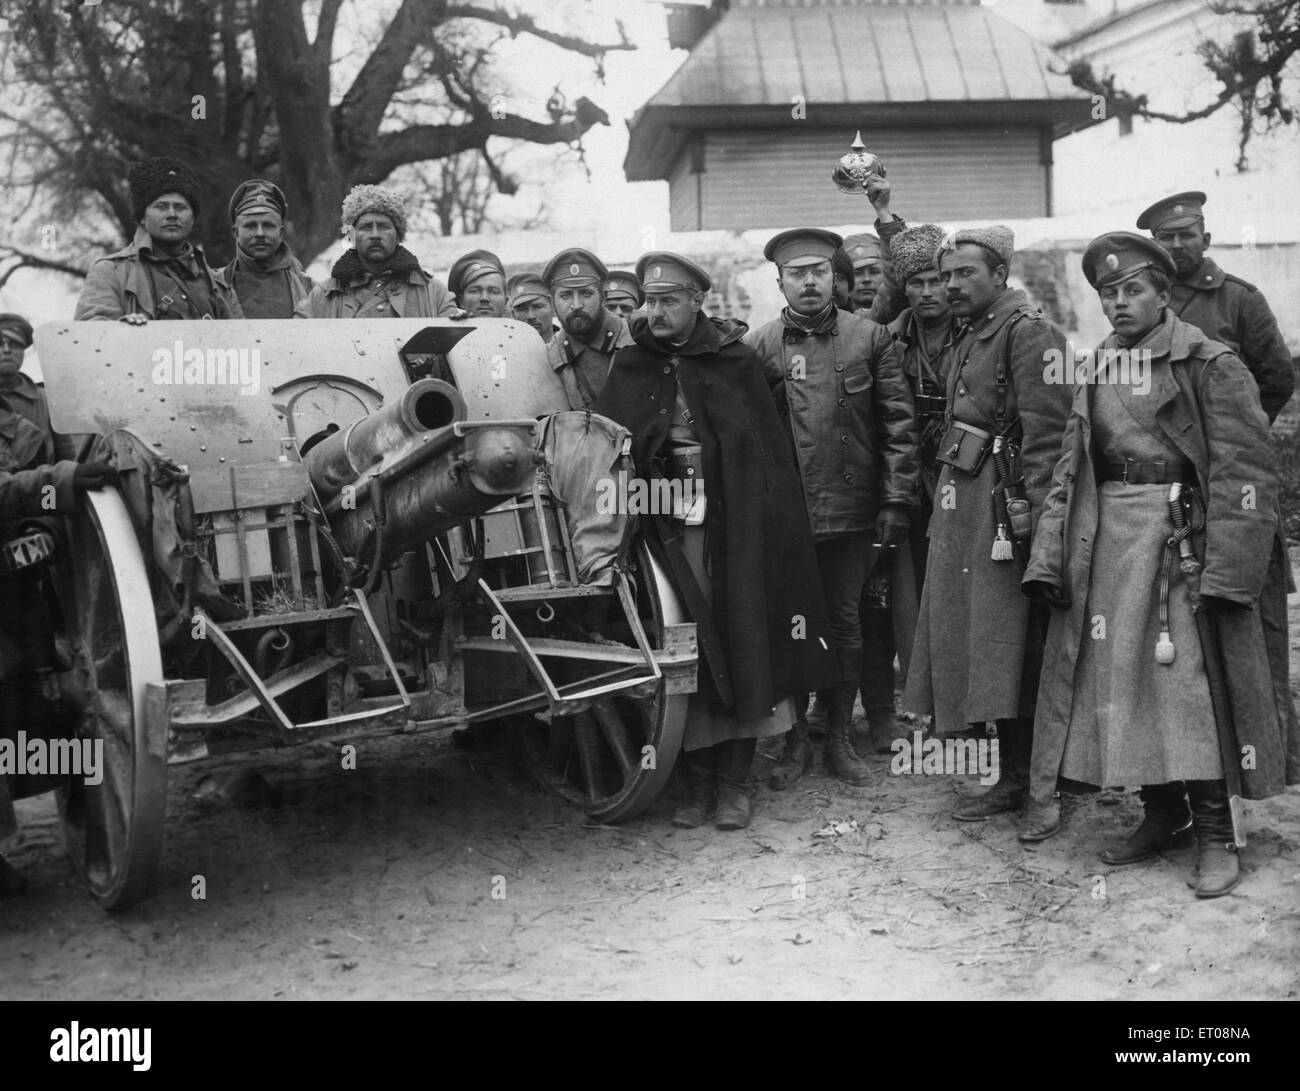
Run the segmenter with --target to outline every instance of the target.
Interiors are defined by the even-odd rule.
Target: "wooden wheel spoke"
[[[622,714],[612,700],[606,698],[596,701],[592,708],[592,712],[609,747],[623,775],[624,781],[635,775],[639,762],[640,755]]]
[[[598,729],[590,712],[581,712],[573,717],[574,735],[574,747],[584,788],[589,799],[596,802],[600,797],[600,759],[598,739]]]

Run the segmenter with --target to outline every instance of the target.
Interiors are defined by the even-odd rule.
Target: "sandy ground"
[[[1063,833],[1037,847],[1020,846],[1008,816],[973,825],[949,820],[957,797],[980,788],[975,777],[891,776],[889,757],[876,758],[876,784],[855,790],[815,772],[786,794],[764,786],[771,755],[755,763],[756,818],[747,832],[676,831],[667,822],[677,790],[671,787],[650,813],[617,827],[596,825],[535,789],[503,736],[482,751],[462,751],[438,736],[362,742],[355,772],[321,749],[257,764],[282,799],[273,806],[205,801],[200,769],[173,771],[166,843],[152,898],[131,911],[107,915],[82,892],[63,852],[51,796],[18,803],[23,831],[11,858],[30,878],[28,894],[0,902],[0,997],[41,999],[338,998],[1046,998],[1279,999],[1300,997],[1300,788],[1249,807],[1244,883],[1229,897],[1199,903],[1188,890],[1195,850],[1174,851],[1147,865],[1109,870],[1097,858],[1098,847],[1136,825],[1141,811],[1135,794],[1112,792],[1066,797]],[[1292,633],[1300,632],[1300,596],[1293,596]]]

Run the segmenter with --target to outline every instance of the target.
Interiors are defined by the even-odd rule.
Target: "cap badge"
[[[569,267],[569,271],[571,275],[576,275],[580,273],[580,266],[576,263],[572,263]]]
[[[652,279],[659,280],[662,276],[662,270],[660,266],[656,266],[651,269]]]
[[[1180,204],[1173,205],[1173,210],[1175,214],[1182,214],[1184,210],[1184,206]]]
[[[1112,271],[1117,271],[1119,268],[1119,257],[1114,253],[1110,253],[1106,255],[1105,262],[1108,268]]]

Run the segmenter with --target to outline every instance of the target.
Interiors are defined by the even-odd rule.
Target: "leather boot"
[[[753,738],[729,740],[714,747],[718,806],[715,819],[715,828],[724,831],[743,829],[749,825],[752,811],[752,804],[745,787],[749,774],[757,740]]]
[[[1220,781],[1188,781],[1187,787],[1198,848],[1198,863],[1194,891],[1197,898],[1210,898],[1226,895],[1240,882],[1240,868],[1235,844],[1232,820],[1225,783]]]
[[[672,817],[672,824],[679,828],[696,828],[704,824],[713,807],[715,798],[714,747],[682,752],[678,760],[679,775],[685,795]]]
[[[813,749],[806,720],[800,717],[794,724],[786,735],[784,752],[778,765],[774,767],[768,783],[773,790],[784,790],[794,785],[809,769],[813,760]]]
[[[832,690],[825,691],[820,695],[827,703],[827,736],[823,751],[823,761],[826,773],[848,784],[855,786],[864,786],[871,783],[872,777],[869,767],[858,756],[853,747],[851,735],[851,721],[853,702],[857,687],[856,680],[850,683],[844,683]]]
[[[1167,848],[1187,847],[1192,841],[1192,814],[1189,808],[1183,782],[1174,782],[1165,784],[1141,786],[1139,793],[1144,809],[1144,818],[1138,828],[1121,844],[1104,849],[1099,855],[1103,862],[1112,866],[1123,866],[1148,860]]]
[[[892,706],[866,709],[866,717],[869,733],[855,734],[855,743],[859,756],[891,754],[894,749],[893,745],[896,739],[907,737],[903,728],[899,724],[894,710]]]
[[[810,738],[817,739],[824,739],[827,720],[825,707],[819,699],[820,694],[812,694],[810,701],[807,697],[804,702],[808,707],[808,711],[803,717],[808,725]]]
[[[1032,720],[1014,719],[997,720],[999,779],[987,792],[962,800],[951,814],[956,821],[983,821],[995,814],[1020,811],[1028,793],[1030,744],[1032,736]]]
[[[1023,843],[1035,843],[1043,841],[1056,834],[1060,827],[1061,810],[1059,801],[1054,797],[1047,801],[1039,801],[1027,795],[1023,813],[1017,828],[1017,838]]]

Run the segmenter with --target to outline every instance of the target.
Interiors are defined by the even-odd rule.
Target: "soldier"
[[[504,268],[499,258],[491,252],[482,249],[472,251],[458,258],[449,271],[448,284],[460,307],[472,318],[503,318],[506,313],[506,289]]]
[[[414,255],[401,245],[407,230],[407,215],[404,200],[395,192],[376,185],[355,186],[343,200],[341,221],[350,246],[333,265],[330,278],[315,287],[295,308],[294,318],[449,317],[459,312],[442,282],[423,270]]]
[[[1168,300],[1176,265],[1157,243],[1138,235],[1117,231],[1092,240],[1082,265],[1114,330],[1093,354],[1091,380],[1080,385],[1024,578],[1024,590],[1053,606],[1036,718],[1030,803],[1043,815],[1043,834],[1059,822],[1053,797],[1058,774],[1097,786],[1142,784],[1143,823],[1125,842],[1101,853],[1113,867],[1147,860],[1194,828],[1199,846],[1197,898],[1225,895],[1240,880],[1222,754],[1251,753],[1240,774],[1246,798],[1262,798],[1283,791],[1283,737],[1269,687],[1261,684],[1265,632],[1253,606],[1263,582],[1275,523],[1276,458],[1255,384],[1235,353],[1175,316]],[[1219,665],[1236,738],[1222,750],[1205,652]],[[1177,515],[1193,529],[1190,554],[1179,549]],[[1098,619],[1105,623],[1105,639],[1096,639]],[[1241,503],[1246,492],[1258,503]]]
[[[1211,234],[1205,230],[1203,210],[1207,195],[1193,191],[1168,196],[1145,210],[1137,219],[1137,228],[1146,230],[1172,257],[1177,273],[1171,288],[1170,306],[1176,316],[1202,330],[1206,336],[1228,346],[1248,368],[1259,386],[1261,402],[1271,424],[1289,400],[1296,386],[1292,360],[1266,298],[1254,285],[1221,270],[1205,252],[1211,244]]]
[[[548,359],[561,380],[571,409],[592,409],[606,381],[615,349],[633,343],[626,322],[603,306],[603,283],[609,271],[594,253],[578,248],[561,251],[547,263],[542,275],[550,289],[555,310],[561,329],[547,346]]]
[[[873,233],[861,233],[846,237],[843,245],[851,265],[854,281],[851,297],[854,310],[869,315],[877,292],[884,283],[884,270],[881,249],[881,240]]]
[[[285,238],[287,202],[279,187],[266,179],[250,179],[236,189],[228,205],[236,247],[236,256],[222,271],[226,281],[238,297],[245,317],[251,319],[292,318],[297,305],[305,300],[315,286],[291,251]]]
[[[1170,293],[1170,307],[1176,316],[1202,330],[1206,336],[1231,348],[1250,371],[1258,386],[1262,406],[1271,425],[1294,391],[1295,379],[1291,357],[1264,294],[1247,282],[1222,271],[1205,252],[1212,240],[1202,218],[1206,194],[1192,191],[1171,196],[1146,209],[1137,220],[1138,229],[1148,229],[1157,243],[1170,253],[1177,271]],[[1275,701],[1288,726],[1288,783],[1300,783],[1300,729],[1290,687],[1287,593],[1296,590],[1288,556],[1279,493],[1278,532],[1258,606],[1268,637],[1268,657]]]
[[[916,412],[921,485],[919,507],[911,522],[907,555],[895,557],[894,565],[868,579],[862,602],[862,701],[874,753],[889,753],[899,732],[894,707],[896,653],[905,675],[909,661],[918,598],[899,602],[894,593],[921,593],[929,544],[929,527],[941,465],[936,460],[944,426],[947,380],[959,327],[950,310],[935,257],[944,232],[935,224],[924,224],[901,231],[889,242],[894,278],[903,286],[909,306],[886,327],[902,354],[904,370]]]
[[[832,257],[833,279],[833,294],[835,306],[840,309],[853,314],[857,308],[852,298],[856,282],[855,271],[851,260],[845,249],[841,246],[837,247]]]
[[[549,342],[555,331],[554,310],[548,289],[543,279],[536,273],[522,273],[510,278],[507,284],[508,304],[513,318],[533,326],[538,332],[544,342]]]
[[[609,270],[604,282],[605,308],[625,320],[629,320],[634,311],[641,307],[644,301],[644,293],[635,273],[623,270]]]
[[[1011,229],[999,226],[961,230],[939,250],[939,269],[953,313],[967,322],[955,349],[947,384],[949,425],[938,458],[945,465],[937,483],[938,500],[930,524],[930,551],[903,704],[917,713],[932,713],[937,734],[954,734],[996,720],[1001,777],[991,790],[960,803],[952,815],[962,822],[1020,809],[1028,783],[1035,700],[1047,608],[1028,602],[1019,589],[1029,533],[1039,517],[1059,450],[1072,391],[1062,382],[1049,382],[1048,365],[1069,366],[1065,335],[1031,306],[1023,292],[1006,286],[1014,244]]]
[[[91,264],[73,316],[78,320],[118,320],[138,325],[152,319],[243,318],[239,302],[219,272],[208,266],[200,244],[189,241],[199,208],[199,179],[186,164],[166,155],[135,162],[128,171],[132,210],[138,226],[131,244]]]
[[[763,254],[778,267],[778,283],[788,303],[780,317],[748,335],[745,341],[759,357],[794,454],[808,510],[822,587],[829,610],[841,681],[818,695],[828,714],[824,760],[827,772],[852,785],[870,783],[870,769],[854,752],[850,735],[854,697],[858,688],[862,646],[859,606],[867,576],[879,553],[872,541],[887,551],[906,541],[910,509],[916,505],[917,478],[916,443],[912,406],[898,356],[884,328],[865,317],[840,310],[833,301],[833,262],[841,237],[820,229],[796,229],[773,236]],[[780,790],[793,784],[810,766],[813,750],[802,714],[787,737],[785,753],[769,782]]]
[[[712,280],[703,269],[680,255],[656,251],[643,256],[636,267],[646,294],[645,312],[631,319],[632,344],[620,348],[595,410],[630,428],[635,469],[643,479],[666,477],[692,484],[673,511],[644,518],[647,539],[663,561],[699,630],[699,691],[690,695],[680,768],[687,795],[672,818],[675,826],[693,828],[705,822],[716,798],[716,828],[727,830],[748,826],[752,806],[744,788],[757,738],[780,734],[794,722],[794,696],[832,685],[837,678],[799,481],[789,456],[789,447],[753,352],[742,343],[744,324],[709,317],[700,310]]]
[[[56,446],[42,389],[20,370],[26,350],[32,343],[32,326],[18,314],[0,314],[0,542],[25,532],[49,534],[41,518],[50,516],[48,497],[53,496],[53,511],[68,510],[77,494],[116,481],[116,471],[105,462],[56,461]],[[19,728],[40,722],[59,693],[54,678],[57,661],[43,594],[28,570],[0,574],[0,735],[12,735]],[[16,822],[6,778],[0,774],[0,843],[16,832]],[[26,885],[22,876],[0,854],[0,896],[20,893]]]

